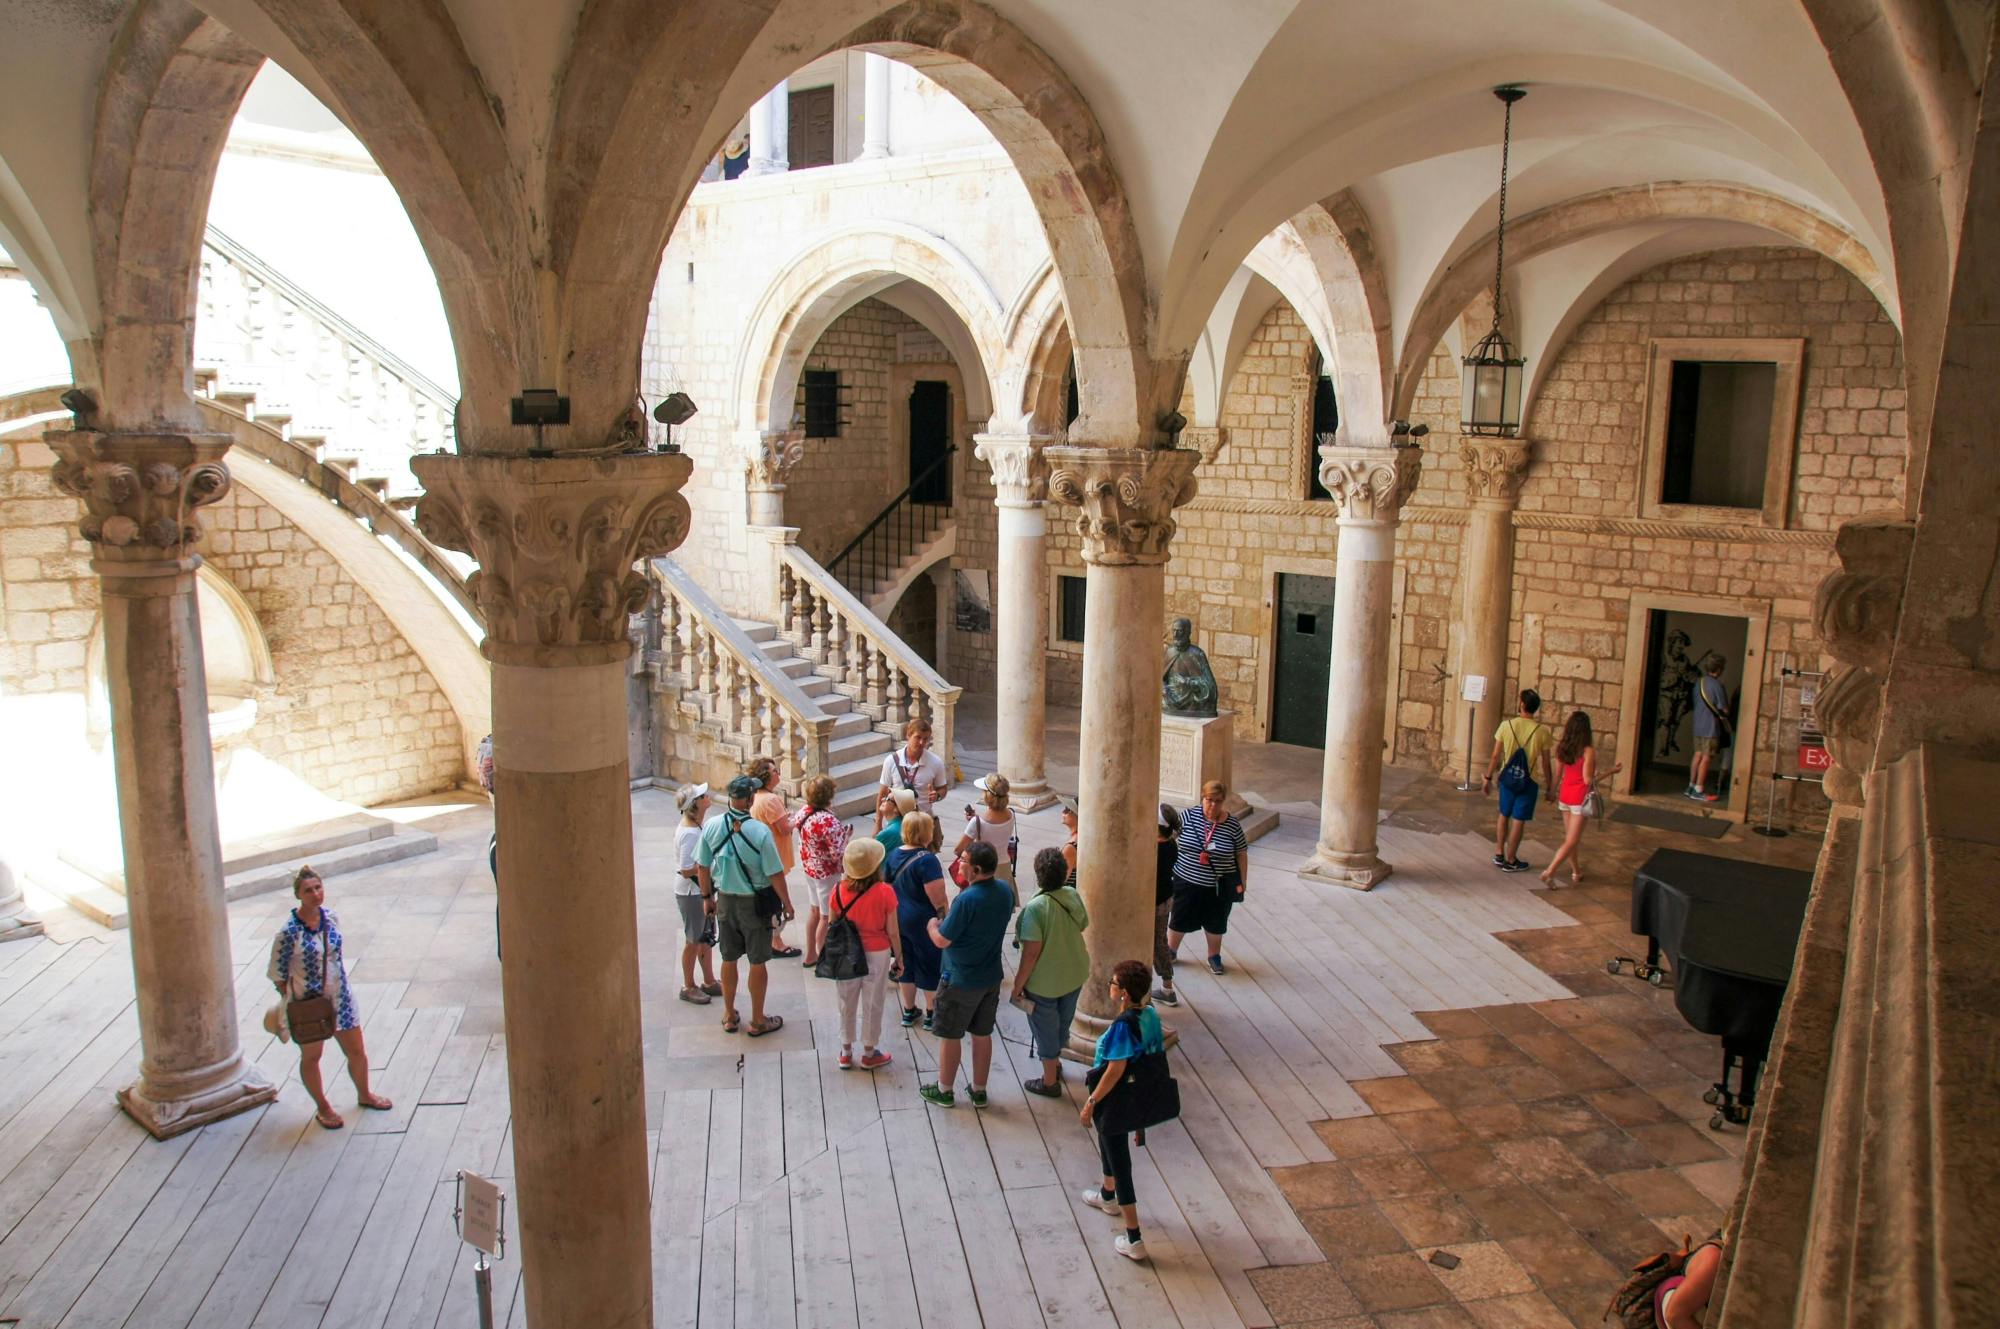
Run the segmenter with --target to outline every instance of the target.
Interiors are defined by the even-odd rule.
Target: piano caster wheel
[[[1702,1093],[1702,1100],[1706,1105],[1715,1106],[1720,1102],[1720,1091],[1714,1086]]]
[[[1647,982],[1656,987],[1663,987],[1666,975],[1664,970],[1654,968],[1646,976]]]
[[[1723,1111],[1718,1111],[1710,1117],[1708,1124],[1712,1131],[1721,1132],[1725,1127],[1725,1115]]]
[[[1622,976],[1625,961],[1621,958],[1614,958],[1606,962],[1605,967],[1608,974],[1615,976]]]

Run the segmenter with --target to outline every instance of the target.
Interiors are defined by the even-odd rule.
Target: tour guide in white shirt
[[[885,757],[880,776],[877,800],[878,808],[891,789],[909,788],[916,794],[919,810],[930,813],[935,802],[948,792],[949,778],[944,760],[929,750],[933,732],[929,721],[918,719],[909,722],[905,729],[906,743],[903,749],[893,750]]]
[[[725,1032],[734,1033],[741,1027],[735,1002],[737,961],[747,955],[750,966],[748,984],[753,1016],[747,1033],[754,1038],[777,1030],[785,1024],[781,1016],[766,1016],[763,1009],[767,982],[766,965],[771,955],[771,921],[756,914],[756,891],[766,884],[775,889],[782,904],[781,918],[788,921],[793,916],[784,869],[769,827],[751,816],[750,805],[762,782],[745,774],[729,782],[729,808],[704,826],[696,857],[700,885],[705,904],[716,913],[721,958]]]

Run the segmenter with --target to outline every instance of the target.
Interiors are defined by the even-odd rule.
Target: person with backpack
[[[1721,751],[1729,746],[1733,727],[1729,718],[1731,701],[1722,677],[1726,664],[1726,658],[1716,653],[1708,657],[1694,690],[1692,722],[1695,747],[1690,768],[1690,782],[1684,796],[1696,801],[1711,803],[1721,800],[1721,792],[1707,790],[1708,779]]]
[[[1719,1230],[1700,1244],[1661,1252],[1635,1265],[1627,1282],[1616,1291],[1602,1318],[1616,1317],[1620,1329],[1699,1329],[1705,1320],[1723,1258],[1723,1235]]]
[[[1498,770],[1499,804],[1493,865],[1507,872],[1527,871],[1531,865],[1517,857],[1519,844],[1527,823],[1532,820],[1540,787],[1554,783],[1548,755],[1555,739],[1549,727],[1534,719],[1543,700],[1534,689],[1523,689],[1519,695],[1519,712],[1499,726],[1482,783],[1482,794],[1492,791]]]
[[[827,897],[828,918],[822,938],[820,971],[835,979],[839,1004],[842,1042],[837,1059],[838,1069],[850,1070],[856,1065],[871,1071],[890,1064],[893,1056],[880,1046],[886,990],[892,972],[902,966],[902,944],[896,893],[881,877],[884,849],[875,838],[866,837],[849,842],[844,851],[842,877]],[[863,1051],[858,1063],[852,1057],[858,1022]]]
[[[729,804],[723,815],[707,821],[695,855],[703,901],[715,912],[721,958],[725,1032],[736,1033],[742,1028],[735,1001],[739,959],[749,959],[748,986],[753,1015],[747,1033],[758,1038],[784,1027],[783,1017],[765,1014],[766,966],[772,955],[772,918],[793,918],[785,871],[769,827],[752,815],[752,802],[762,785],[754,776],[740,775],[727,785]]]
[[[1016,921],[1016,944],[1021,950],[1009,1000],[1032,1002],[1029,1019],[1034,1055],[1042,1061],[1042,1075],[1024,1081],[1026,1092],[1049,1098],[1062,1097],[1060,1058],[1070,1030],[1081,989],[1089,973],[1089,961],[1083,935],[1090,920],[1082,896],[1066,882],[1068,866],[1060,850],[1046,848],[1036,853],[1032,866],[1040,892],[1023,906]]]
[[[1131,1073],[1144,1060],[1155,1076],[1165,1076],[1165,1041],[1159,1016],[1147,1000],[1152,985],[1152,971],[1142,962],[1127,959],[1114,967],[1110,990],[1120,1003],[1120,1012],[1097,1042],[1092,1070],[1086,1082],[1090,1089],[1078,1116],[1081,1123],[1096,1133],[1102,1168],[1102,1186],[1086,1188],[1079,1197],[1087,1204],[1123,1220],[1125,1230],[1114,1239],[1116,1252],[1137,1262],[1147,1259],[1139,1222],[1133,1180],[1131,1145],[1136,1120],[1141,1144],[1146,1115],[1162,1119],[1152,1104],[1132,1103],[1137,1085]]]

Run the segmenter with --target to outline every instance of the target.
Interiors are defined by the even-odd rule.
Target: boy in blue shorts
[[[1554,740],[1553,731],[1535,719],[1542,700],[1534,689],[1524,689],[1519,695],[1519,713],[1499,726],[1482,783],[1482,793],[1492,790],[1498,769],[1499,803],[1494,864],[1507,872],[1525,871],[1530,865],[1518,858],[1518,846],[1527,823],[1532,820],[1541,785],[1553,783],[1549,756]],[[1539,771],[1541,779],[1539,785],[1534,774]]]

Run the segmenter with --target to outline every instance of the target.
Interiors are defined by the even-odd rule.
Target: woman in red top
[[[1553,754],[1558,769],[1557,800],[1565,825],[1565,840],[1539,878],[1552,887],[1556,868],[1566,860],[1570,863],[1572,885],[1582,885],[1579,851],[1581,838],[1589,818],[1584,808],[1586,798],[1599,778],[1609,779],[1622,768],[1617,764],[1599,774],[1591,722],[1585,710],[1575,710],[1569,718]]]
[[[829,921],[843,918],[857,927],[869,965],[865,977],[837,980],[842,1042],[836,1063],[841,1070],[852,1069],[857,1021],[861,1027],[863,1054],[858,1064],[869,1071],[888,1065],[893,1058],[879,1046],[885,999],[893,963],[898,970],[902,963],[902,944],[896,891],[880,877],[885,850],[878,838],[866,837],[850,841],[843,854],[843,878],[831,893],[828,904]]]

